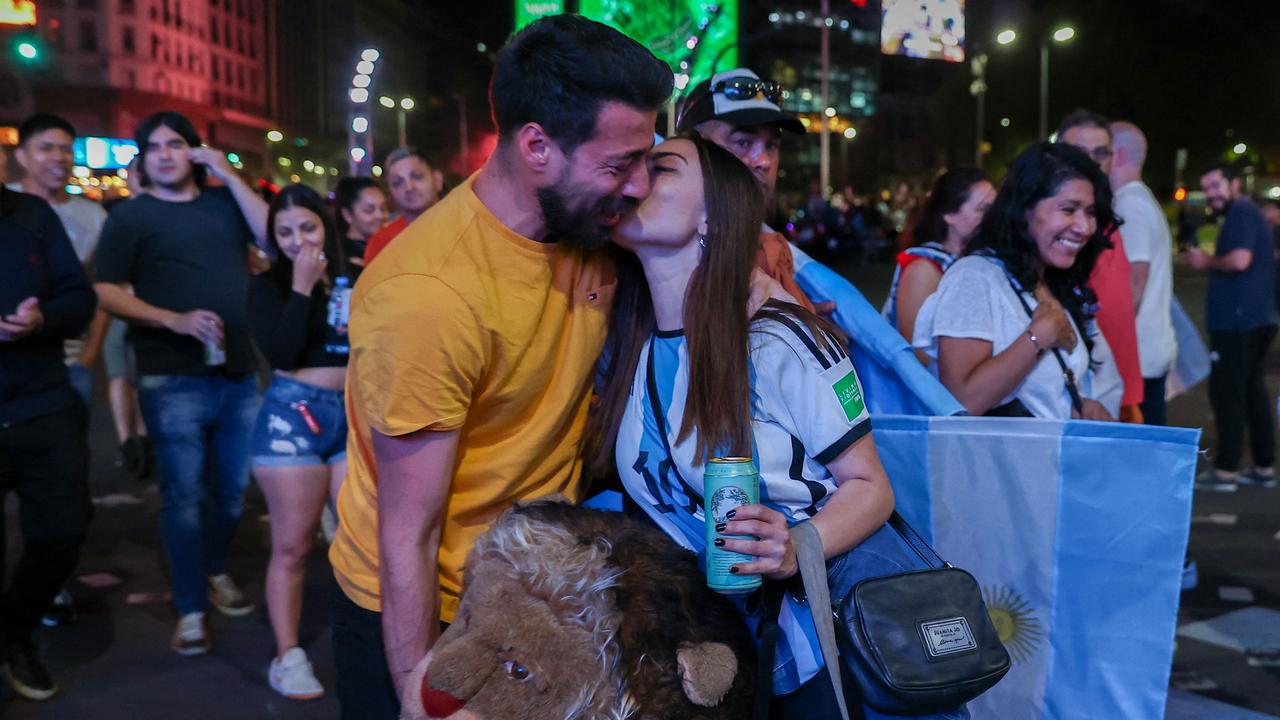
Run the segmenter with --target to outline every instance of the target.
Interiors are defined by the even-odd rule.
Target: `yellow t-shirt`
[[[596,360],[604,343],[615,280],[610,264],[598,254],[588,255],[528,239],[503,225],[476,197],[469,179],[407,228],[362,274],[353,294],[349,327],[351,352],[346,385],[348,473],[338,499],[339,528],[329,554],[339,584],[354,603],[368,610],[380,611],[377,473],[370,431],[396,437],[424,429],[460,431],[456,467],[449,496],[438,557],[443,621],[452,621],[458,602],[463,562],[475,539],[513,502],[558,493],[579,501],[581,468],[580,451]]]

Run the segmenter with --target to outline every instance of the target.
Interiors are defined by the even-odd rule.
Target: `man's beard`
[[[537,197],[549,235],[569,247],[586,250],[593,250],[604,246],[609,242],[613,227],[601,225],[598,221],[604,216],[615,213],[624,214],[632,212],[638,203],[633,199],[626,197],[606,197],[591,205],[577,210],[570,209],[570,196],[562,192],[563,181],[554,185],[537,189]]]

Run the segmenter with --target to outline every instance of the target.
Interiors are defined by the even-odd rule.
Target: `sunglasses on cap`
[[[743,76],[743,77],[728,78],[717,83],[710,89],[712,93],[718,93],[733,101],[742,101],[755,99],[762,95],[767,100],[778,105],[782,97],[782,88],[778,83],[757,78]]]

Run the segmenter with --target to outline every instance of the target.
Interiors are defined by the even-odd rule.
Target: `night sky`
[[[1242,141],[1248,145],[1247,159],[1264,175],[1280,175],[1280,3],[1272,0],[968,0],[970,43],[987,42],[991,60],[988,66],[987,137],[993,143],[992,164],[998,168],[1035,137],[1037,118],[1039,59],[1036,36],[1066,22],[1078,29],[1074,41],[1051,49],[1049,128],[1070,110],[1083,106],[1113,118],[1131,120],[1144,129],[1150,141],[1149,181],[1159,193],[1172,192],[1174,155],[1178,147],[1190,150],[1188,179],[1194,184],[1198,168]],[[498,47],[510,29],[513,4],[508,0],[476,0],[466,3],[432,3],[432,10],[457,31]],[[937,139],[961,149],[966,141],[971,155],[974,122],[967,69],[957,68],[939,86],[940,106],[955,114],[934,121],[956,125],[951,137]],[[994,34],[1007,26],[1018,30],[1020,40],[1008,48],[994,45]],[[999,126],[1001,116],[1010,118],[1009,128]],[[832,0],[833,10],[839,10],[843,0]]]

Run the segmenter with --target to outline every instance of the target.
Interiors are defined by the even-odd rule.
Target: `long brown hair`
[[[693,133],[678,136],[694,144],[701,168],[708,229],[705,246],[685,294],[684,324],[689,366],[688,395],[677,441],[683,441],[696,429],[695,459],[699,462],[715,454],[750,455],[752,446],[749,359],[750,319],[745,311],[751,295],[751,276],[757,257],[765,204],[759,185],[750,171],[733,154]],[[590,468],[597,474],[607,474],[612,463],[617,434],[635,376],[641,349],[655,329],[651,296],[640,264],[634,255],[616,249],[619,283],[613,307],[603,373],[604,384],[588,427]],[[771,302],[765,316],[778,311],[795,316],[812,329],[825,326],[814,316],[798,306]]]

